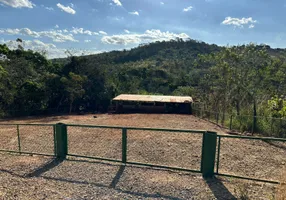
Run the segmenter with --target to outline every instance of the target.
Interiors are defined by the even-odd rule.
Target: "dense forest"
[[[186,41],[181,39],[144,44],[130,50],[114,51],[93,55],[76,57],[70,54],[67,58],[50,60],[40,53],[24,49],[21,45],[21,39],[18,39],[18,49],[10,50],[5,44],[0,46],[0,117],[11,116],[32,115],[63,112],[106,112],[112,98],[121,93],[146,94],[181,95],[191,95],[200,109],[223,113],[223,119],[225,114],[235,113],[237,115],[260,115],[272,117],[284,117],[286,113],[286,101],[283,95],[286,90],[286,49],[273,49],[266,45],[258,45],[252,44],[226,47],[222,47],[212,44],[212,45],[190,39]]]

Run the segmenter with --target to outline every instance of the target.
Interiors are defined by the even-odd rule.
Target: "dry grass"
[[[281,182],[277,189],[276,198],[274,199],[279,200],[286,200],[286,168],[284,168],[284,170],[281,176],[281,178],[280,182]]]

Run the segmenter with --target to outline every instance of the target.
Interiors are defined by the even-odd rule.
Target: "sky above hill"
[[[12,48],[17,46],[16,39],[21,38],[25,49],[29,49],[47,52],[48,57],[53,58],[66,56],[66,50],[75,55],[99,53],[104,51],[128,49],[148,42],[181,38],[185,39],[189,38],[219,45],[232,45],[245,44],[250,42],[267,44],[275,48],[286,48],[286,27],[284,23],[286,15],[286,2],[281,0],[272,1],[268,0],[145,0],[0,0],[0,43],[6,43]]]

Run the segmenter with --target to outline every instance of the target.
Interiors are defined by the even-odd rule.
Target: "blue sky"
[[[141,43],[146,43],[159,40],[169,40],[179,37],[185,39],[190,38],[220,45],[232,45],[243,44],[251,42],[268,44],[276,48],[286,48],[286,26],[284,20],[286,16],[286,2],[278,0],[272,1],[266,0],[143,0],[0,0],[0,43],[7,43],[11,48],[16,46],[15,39],[22,38],[24,48],[47,52],[47,56],[51,58],[58,57],[64,57],[66,49],[75,55],[96,53],[104,51],[127,49],[137,46]]]

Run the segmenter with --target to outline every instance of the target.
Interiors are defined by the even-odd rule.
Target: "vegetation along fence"
[[[269,136],[273,137],[286,138],[286,119],[282,118],[276,118],[263,116],[243,115],[239,115],[215,112],[195,108],[192,111],[194,115],[200,118],[205,119],[218,125],[222,126],[231,130],[236,130],[242,132],[258,133],[265,136],[269,137]]]
[[[49,156],[53,156],[60,159],[66,159],[66,156],[88,158],[121,163],[135,165],[193,172],[202,173],[203,177],[208,178],[219,175],[273,183],[279,183],[279,181],[245,176],[245,174],[239,175],[234,171],[221,169],[221,160],[224,155],[221,151],[230,151],[221,144],[226,140],[238,139],[241,143],[245,143],[245,140],[267,142],[271,141],[282,142],[286,142],[286,139],[279,138],[224,135],[219,135],[215,132],[196,130],[168,129],[109,126],[79,125],[58,123],[60,124],[0,124],[0,151],[5,152],[25,154],[32,154]],[[164,165],[156,163],[156,156],[161,156],[171,149],[169,153],[173,151],[170,146],[172,141],[176,140],[177,134],[189,136],[184,139],[188,146],[187,152],[181,152],[170,155],[177,159],[171,159]],[[154,133],[154,137],[149,140],[154,142],[150,146],[161,145],[167,145],[162,149],[147,149],[145,140],[141,140],[147,137],[151,137]],[[145,153],[149,159],[145,163],[142,159],[138,161],[135,159],[141,156],[146,149],[150,152]],[[196,164],[187,161],[193,159],[189,154],[194,154]],[[176,166],[176,163],[183,163],[183,167]],[[183,142],[181,145],[175,148],[184,148]],[[155,150],[160,150],[159,154],[156,154]],[[160,137],[160,142],[155,140]],[[163,138],[162,134],[167,134]],[[169,164],[174,162],[174,166]],[[192,166],[191,170],[187,166]],[[241,152],[232,152],[238,154]],[[179,162],[180,158],[183,162]],[[197,148],[191,148],[192,146]]]

